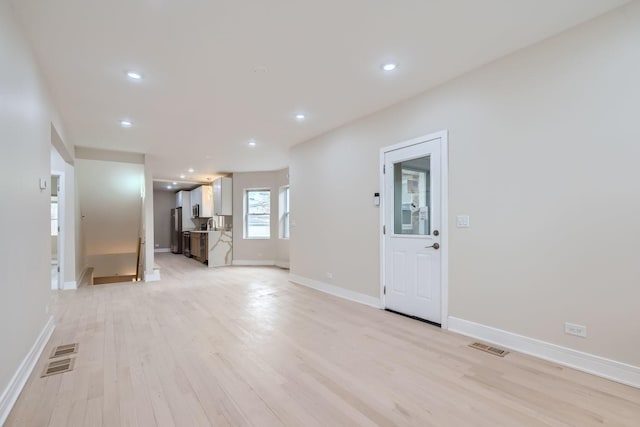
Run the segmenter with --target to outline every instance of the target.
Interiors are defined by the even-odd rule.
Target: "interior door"
[[[384,153],[384,262],[385,308],[440,324],[441,319],[441,142],[439,138]]]

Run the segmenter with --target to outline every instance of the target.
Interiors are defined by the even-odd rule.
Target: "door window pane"
[[[58,206],[57,197],[53,196],[51,198],[51,217],[50,215],[51,221],[51,236],[57,236],[58,234]]]
[[[430,235],[431,231],[430,220],[431,207],[430,180],[430,155],[419,158],[396,163],[393,167],[394,177],[394,233],[408,235]]]

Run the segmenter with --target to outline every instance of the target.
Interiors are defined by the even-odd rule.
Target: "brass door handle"
[[[436,250],[440,248],[440,245],[438,243],[434,243],[434,244],[430,246],[426,246],[425,248],[431,248],[436,249]]]

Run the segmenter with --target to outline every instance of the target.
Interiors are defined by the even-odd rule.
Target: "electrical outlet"
[[[565,322],[565,333],[568,334],[577,336],[585,338],[587,337],[587,327],[583,325],[573,324],[574,323]]]
[[[329,272],[327,272],[326,275],[327,279],[333,279],[333,273]]]

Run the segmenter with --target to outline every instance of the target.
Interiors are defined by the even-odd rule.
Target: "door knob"
[[[430,246],[426,246],[425,248],[432,248],[437,250],[438,248],[439,250],[440,245],[438,243],[434,243],[434,244]]]

